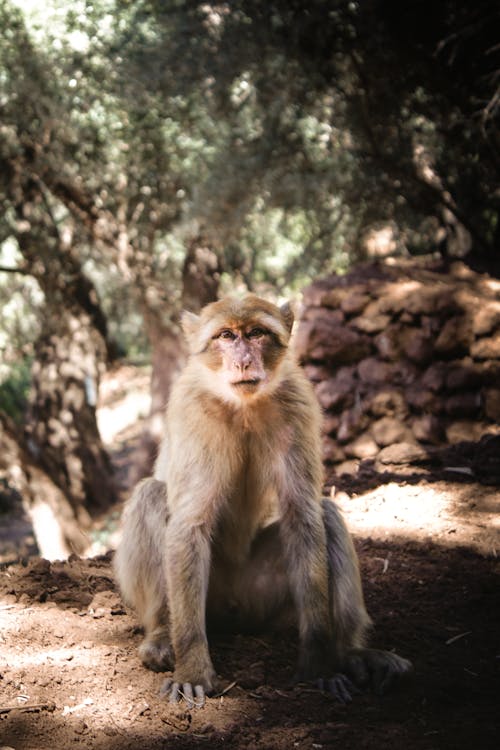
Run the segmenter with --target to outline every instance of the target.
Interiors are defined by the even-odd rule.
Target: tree
[[[281,0],[274,3],[244,0],[222,3],[96,0],[75,5],[59,0],[24,10],[9,0],[0,0],[0,22],[4,31],[0,49],[0,202],[0,245],[16,246],[19,273],[36,281],[44,300],[38,305],[32,393],[26,428],[38,465],[49,473],[76,512],[84,505],[94,513],[114,497],[107,460],[96,427],[92,391],[116,351],[113,338],[126,347],[148,345],[153,363],[153,406],[145,454],[150,457],[156,422],[183,354],[178,322],[181,307],[196,309],[223,290],[239,286],[289,294],[314,275],[346,266],[365,252],[370,228],[389,230],[392,244],[407,254],[437,249],[454,253],[457,235],[483,263],[495,258],[499,230],[496,170],[498,163],[498,51],[493,33],[499,10],[488,0],[463,9],[452,2],[402,4],[387,0],[365,2]]]
[[[98,432],[95,415],[96,395],[100,373],[115,353],[107,331],[107,323],[92,283],[85,275],[75,249],[78,245],[78,231],[57,195],[62,183],[59,175],[65,167],[55,158],[61,143],[51,144],[51,139],[61,134],[63,145],[68,142],[67,133],[57,119],[63,105],[58,98],[60,82],[50,76],[47,62],[32,45],[19,13],[3,4],[1,10],[7,33],[6,43],[2,47],[2,66],[9,73],[4,77],[3,122],[0,160],[2,176],[0,187],[5,210],[1,235],[15,237],[22,260],[20,270],[36,279],[45,299],[39,336],[35,346],[30,401],[26,426],[27,438],[20,441],[22,456],[30,455],[29,463],[38,468],[30,474],[47,475],[58,488],[58,493],[45,492],[45,499],[52,497],[50,519],[56,526],[51,535],[65,541],[78,539],[78,550],[81,551],[81,538],[75,535],[74,525],[88,526],[88,513],[105,509],[117,499],[109,462]],[[37,499],[37,508],[45,501],[43,496]]]
[[[0,414],[0,501],[5,489],[22,497],[24,507],[32,523],[40,554],[47,559],[64,559],[72,553],[81,553],[88,547],[88,541],[81,529],[89,529],[90,519],[82,505],[78,509],[78,515],[75,515],[75,510],[69,502],[65,494],[34,458],[26,443],[11,420]]]
[[[437,4],[424,0],[410,5],[381,0],[366,3],[289,0],[272,4],[241,0],[225,4],[134,2],[134,23],[150,33],[124,38],[124,65],[142,67],[144,84],[150,91],[202,93],[227,136],[227,147],[214,154],[207,186],[208,206],[227,207],[225,223],[242,213],[248,216],[252,201],[263,196],[266,206],[306,209],[321,221],[320,237],[326,237],[331,249],[342,237],[352,257],[352,243],[375,220],[395,221],[409,251],[428,249],[446,232],[449,241],[459,224],[469,232],[474,255],[492,259],[497,248],[498,198],[496,191],[499,146],[497,133],[499,52],[495,34],[499,18],[498,6],[490,0],[464,8],[451,1]],[[426,239],[423,222],[442,228]],[[146,60],[154,60],[154,74],[151,78]]]

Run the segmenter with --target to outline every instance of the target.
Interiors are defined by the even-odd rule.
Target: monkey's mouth
[[[255,378],[253,379],[248,379],[236,381],[231,383],[232,386],[238,388],[256,388],[261,382],[260,378]]]

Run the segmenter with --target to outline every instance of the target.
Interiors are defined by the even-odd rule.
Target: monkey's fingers
[[[350,656],[346,666],[346,671],[349,677],[354,684],[359,687],[364,687],[370,684],[370,672],[368,666],[363,658],[360,654],[354,653],[350,655]]]
[[[184,683],[182,687],[182,691],[179,691],[181,696],[185,699],[187,709],[190,709],[194,707],[194,699],[193,686],[189,683]]]
[[[161,697],[168,697],[169,703],[178,703],[181,699],[185,700],[187,709],[204,707],[205,702],[205,693],[204,688],[200,685],[193,686],[191,683],[183,683],[177,682],[168,677],[164,682],[160,691]]]
[[[329,693],[341,704],[346,705],[352,701],[352,695],[360,692],[356,686],[344,675],[339,673],[328,679],[319,678],[315,683],[318,688]]]
[[[206,699],[205,692],[203,686],[199,685],[195,685],[195,697],[196,695],[195,706],[196,708],[200,708],[204,706],[205,702],[205,697]]]
[[[179,699],[179,691],[180,683],[176,682],[170,678],[166,678],[163,683],[160,689],[160,697],[168,697],[171,702],[177,702]],[[174,696],[174,700],[172,701],[172,696]]]

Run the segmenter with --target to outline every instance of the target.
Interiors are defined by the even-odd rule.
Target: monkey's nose
[[[233,364],[234,369],[242,373],[246,371],[250,367],[251,363],[251,359],[245,357],[234,361]]]

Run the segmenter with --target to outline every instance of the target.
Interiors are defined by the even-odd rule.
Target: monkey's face
[[[242,300],[226,299],[206,306],[199,317],[190,315],[183,318],[183,326],[191,346],[192,352],[203,367],[204,383],[209,390],[225,400],[245,403],[270,391],[278,377],[280,366],[286,355],[293,317],[288,307],[279,308],[253,295],[249,295]]]
[[[268,384],[274,368],[275,352],[275,345],[272,340],[272,333],[260,325],[242,327],[238,326],[226,327],[214,334],[205,359],[205,363],[234,394],[238,394],[242,397],[250,396],[262,389]]]

